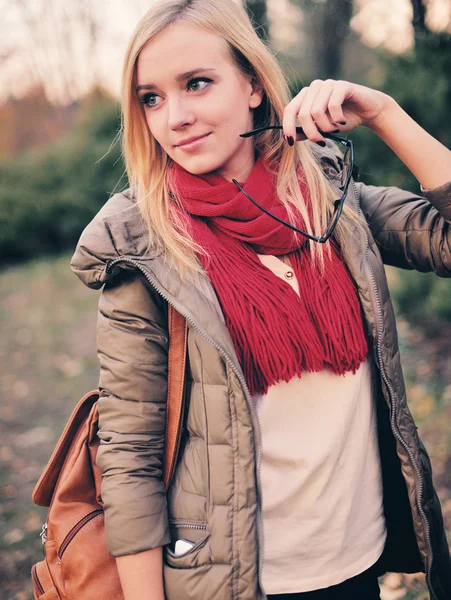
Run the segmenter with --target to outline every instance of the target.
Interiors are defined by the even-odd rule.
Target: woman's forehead
[[[137,76],[138,84],[144,83],[143,79],[147,78],[151,75],[155,80],[160,77],[173,79],[180,78],[184,74],[199,69],[218,69],[232,61],[228,46],[223,38],[202,28],[186,23],[175,23],[166,28],[145,44],[139,55],[137,63]]]

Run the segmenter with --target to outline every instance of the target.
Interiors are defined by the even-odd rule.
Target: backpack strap
[[[168,389],[166,415],[166,434],[163,478],[167,490],[169,488],[175,470],[182,432],[182,421],[185,397],[185,375],[187,351],[187,339],[188,327],[186,319],[168,303],[168,319],[169,341],[168,366]]]

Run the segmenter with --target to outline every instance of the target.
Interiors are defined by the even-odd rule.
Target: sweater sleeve
[[[146,284],[142,275],[136,271],[123,271],[104,287],[99,302],[97,330],[97,348],[100,368],[98,413],[100,444],[96,461],[102,473],[101,491],[105,514],[105,527],[109,553],[114,556],[133,554],[170,543],[166,497],[163,479],[163,466],[167,393],[168,332],[166,302]]]

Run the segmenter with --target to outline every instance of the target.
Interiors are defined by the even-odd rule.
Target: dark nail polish
[[[341,122],[338,123],[341,125],[345,125],[348,123],[345,121]]]
[[[294,144],[294,140],[292,136],[288,136],[287,141],[290,146],[293,146]]]
[[[319,142],[315,142],[322,147],[326,147],[326,142],[322,141],[317,141]]]
[[[341,131],[338,129],[336,129],[331,132],[332,133],[338,133]]]

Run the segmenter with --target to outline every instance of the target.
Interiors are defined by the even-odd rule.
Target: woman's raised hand
[[[303,88],[291,101],[284,110],[283,123],[284,134],[288,141],[299,141],[307,138],[315,142],[325,143],[325,139],[320,132],[333,133],[350,131],[360,125],[372,128],[379,120],[383,119],[384,110],[394,102],[392,98],[383,92],[347,81],[327,79],[329,80],[314,80],[310,85]],[[305,134],[296,134],[297,119]]]

